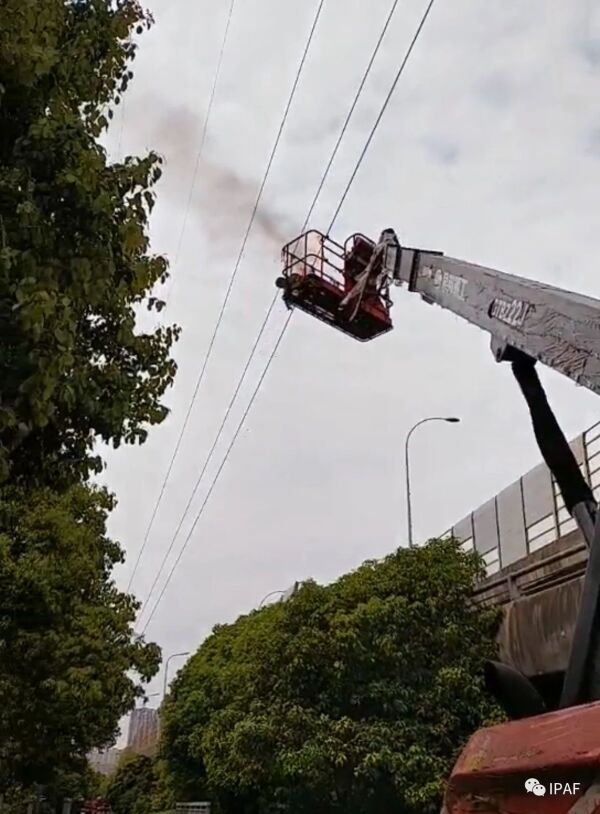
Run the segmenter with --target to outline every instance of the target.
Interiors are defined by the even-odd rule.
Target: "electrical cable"
[[[200,473],[197,478],[192,492],[174,533],[145,600],[140,610],[141,616],[147,603],[151,597],[164,569],[185,520],[222,434],[228,418],[243,384],[249,368],[278,298],[277,293],[272,301],[261,326],[235,390],[225,411],[221,424],[213,442],[211,449],[206,457]]]
[[[241,418],[235,432],[201,506],[188,533],[148,618],[145,623],[142,633],[147,629],[162,599],[205,508],[248,415],[261,386],[289,325],[293,312],[290,311],[268,360]],[[332,220],[331,229],[336,220],[342,205],[350,189],[378,126],[388,105],[394,91],[423,28],[435,0],[430,0],[422,18],[384,102],[344,192]],[[228,408],[230,410],[236,395],[239,390],[259,340],[263,332],[277,297],[276,294],[274,300],[271,304],[245,368],[233,398]]]
[[[187,222],[192,199],[207,133],[211,114],[228,37],[236,0],[231,0],[216,68],[211,89],[201,137],[200,145],[198,150],[182,226],[180,233],[173,266],[174,271],[177,266]],[[149,535],[154,523],[159,506],[165,491],[166,484],[174,461],[174,457],[170,464],[167,476],[163,482],[159,496],[154,508],[132,571],[128,583],[127,590],[129,593],[148,541]],[[169,299],[172,294],[174,285],[174,277],[166,296],[163,311],[167,308]]]
[[[278,299],[277,291],[272,300],[262,323],[234,392],[227,407],[211,448],[205,460],[192,492],[154,579],[146,598],[140,610],[140,617],[143,613],[144,608],[152,595],[161,576],[198,489],[220,439],[227,421],[244,381],[249,368],[265,330],[271,314]],[[391,7],[363,75],[327,164],[321,178],[301,229],[299,233],[304,233],[334,161],[375,60],[378,54],[384,38],[400,0],[393,0]]]
[[[142,634],[146,631],[161,601],[190,540],[192,535],[222,471],[227,461],[253,403],[284,336],[293,312],[290,312],[286,318],[283,328],[269,357],[236,430],[202,504],[186,537],[183,545],[169,573],[161,591],[142,630]]]
[[[377,56],[386,33],[396,10],[399,0],[394,0],[391,7],[377,42],[366,68],[351,106],[349,110],[327,165],[308,212],[302,232],[309,221],[328,175],[336,156],[351,119],[375,60]]]
[[[390,88],[367,140],[334,214],[327,233],[330,234],[349,191],[353,183],[364,158],[396,87],[399,80],[402,75],[416,43],[419,37],[435,1],[436,0],[430,0],[418,26]]]
[[[234,10],[236,0],[231,0],[216,68],[210,93],[209,100],[202,130],[200,143],[190,186],[189,193],[175,255],[173,266],[173,272],[175,271],[183,244],[183,240],[188,220],[190,209],[206,138],[222,64]],[[165,304],[163,311],[167,309],[175,284],[175,279],[173,275],[171,284],[165,296]]]
[[[145,534],[144,539],[130,578],[127,590],[129,591],[148,541],[159,508],[188,424],[190,416],[203,380],[204,376],[237,274],[256,215],[258,208],[291,106],[314,34],[325,0],[319,0],[317,8],[303,53],[301,58],[279,128],[267,165],[241,246],[226,292],[217,320],[187,411],[156,502]]]

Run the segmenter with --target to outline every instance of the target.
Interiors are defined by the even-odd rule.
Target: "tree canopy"
[[[122,757],[115,773],[106,779],[105,796],[109,803],[113,814],[151,814],[168,811],[174,808],[175,801],[167,785],[163,763],[159,758],[125,752]]]
[[[157,783],[155,764],[151,758],[143,755],[126,755],[119,765],[116,772],[109,780],[107,784],[106,798],[110,805],[113,814],[150,814],[153,798]]]
[[[168,411],[161,401],[177,370],[170,354],[179,329],[157,324],[162,304],[152,292],[167,276],[167,261],[150,252],[148,224],[162,163],[155,153],[111,163],[99,141],[131,79],[137,38],[153,21],[136,0],[0,0],[0,433],[0,790],[37,784],[64,785],[60,778],[75,778],[90,747],[111,743],[120,720],[159,665],[159,650],[134,635],[135,600],[117,591],[111,569],[124,558],[120,546],[106,536],[106,520],[115,503],[108,493],[85,484],[103,467],[96,450],[98,440],[114,445],[143,442],[150,426],[162,422]]]
[[[177,677],[162,712],[163,732],[162,751],[179,799],[195,799],[207,787],[222,811],[261,814],[277,811],[299,814],[316,811],[372,814],[394,810],[409,814],[438,814],[443,784],[467,736],[497,714],[483,687],[482,662],[494,654],[499,613],[472,605],[470,597],[475,578],[482,572],[478,555],[462,553],[456,540],[433,541],[420,549],[401,549],[380,562],[368,562],[328,587],[307,582],[292,599],[239,618],[233,625],[217,626]]]
[[[118,721],[144,692],[139,680],[148,680],[159,670],[160,650],[133,634],[133,624],[138,604],[133,598],[118,591],[110,575],[114,565],[124,559],[120,546],[105,535],[106,518],[115,501],[104,491],[79,485],[61,496],[47,489],[36,493],[6,488],[0,491],[0,723],[0,788],[53,781],[56,772],[79,768],[90,748],[110,743],[117,734]]]
[[[168,412],[160,400],[176,373],[170,350],[179,330],[171,325],[143,332],[135,324],[140,307],[159,311],[163,304],[150,293],[157,282],[167,279],[166,259],[149,254],[147,222],[154,203],[153,185],[160,177],[160,158],[153,153],[111,165],[97,137],[105,130],[133,74],[128,66],[136,51],[135,37],[153,22],[135,0],[0,0],[0,381],[0,478],[66,486],[102,466],[92,447],[99,438],[114,445],[144,441],[148,425],[160,423]]]

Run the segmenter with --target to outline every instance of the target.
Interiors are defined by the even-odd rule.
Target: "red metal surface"
[[[470,739],[455,766],[448,784],[445,801],[446,814],[553,814],[581,814],[600,814],[600,792],[590,787],[600,774],[600,701],[595,703],[504,724],[479,731]],[[538,796],[526,791],[525,783],[528,778],[535,778],[549,790],[551,783],[569,784],[574,792],[574,784],[580,784],[575,793]]]
[[[86,800],[82,808],[82,814],[110,814],[110,805],[104,798],[97,798],[90,800]]]
[[[355,276],[365,269],[371,257],[373,249],[373,242],[358,234],[353,242],[352,248],[345,258],[343,284],[343,293],[346,294],[355,286]],[[380,297],[374,285],[369,284],[366,290],[361,303],[361,309],[382,322],[391,325],[389,309]]]
[[[373,338],[391,329],[392,323],[389,311],[390,302],[387,292],[379,292],[370,285],[365,292],[355,318],[350,319],[339,311],[339,307],[344,297],[353,287],[355,274],[364,269],[371,255],[374,244],[368,238],[357,234],[348,239],[343,247],[314,230],[304,234],[287,244],[283,250],[283,277],[288,280],[289,287],[285,295],[286,302],[363,341]]]

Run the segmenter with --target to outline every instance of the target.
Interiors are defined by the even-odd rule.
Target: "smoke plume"
[[[206,144],[198,168],[188,216],[188,230],[198,226],[213,242],[229,244],[244,232],[259,193],[259,181],[251,181],[239,175],[233,167],[220,165],[206,157],[208,150]],[[146,138],[153,148],[165,158],[164,176],[160,189],[160,194],[183,208],[188,204],[190,188],[202,137],[203,120],[186,108],[180,107],[168,111],[162,115],[154,132],[148,133]],[[283,218],[268,208],[261,199],[252,228],[270,242],[280,247],[289,241],[290,235]]]

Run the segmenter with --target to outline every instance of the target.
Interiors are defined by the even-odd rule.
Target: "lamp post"
[[[166,695],[168,679],[168,670],[169,664],[171,660],[177,657],[181,657],[189,655],[189,650],[184,652],[176,653],[169,656],[165,664],[164,680],[163,689],[163,700]]]
[[[281,599],[280,601],[284,602],[288,600],[293,596],[294,596],[301,586],[301,582],[295,581],[291,587],[285,590],[276,590],[272,591],[265,595],[259,604],[258,609],[262,607],[264,602],[270,597],[277,594],[281,594]]]
[[[260,602],[258,608],[260,609],[265,601],[272,596],[279,594],[283,595],[286,592],[283,590],[275,590],[270,592],[266,595],[263,598]]]
[[[425,418],[419,421],[411,428],[406,437],[405,446],[405,460],[406,482],[407,513],[408,533],[408,537],[409,547],[413,547],[412,509],[411,504],[410,477],[409,452],[409,441],[414,431],[420,426],[425,423],[433,421],[441,421],[449,423],[457,423],[461,420],[456,417],[442,417],[436,416]]]
[[[144,708],[147,704],[149,699],[160,695],[160,693],[156,692],[150,694],[146,696],[145,697],[142,703],[142,705]]]

